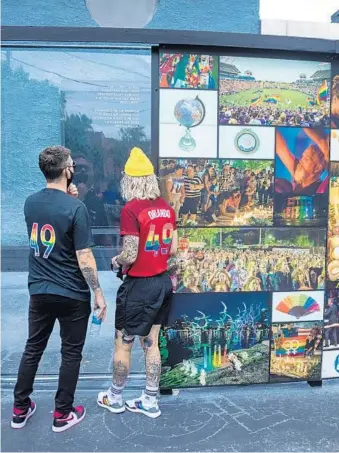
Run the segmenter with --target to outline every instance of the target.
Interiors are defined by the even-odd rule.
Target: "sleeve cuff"
[[[140,235],[140,233],[139,232],[125,231],[121,231],[120,234],[120,236],[134,236],[139,237]]]
[[[87,249],[95,247],[95,243],[93,242],[86,244],[75,247],[75,251],[78,251]]]

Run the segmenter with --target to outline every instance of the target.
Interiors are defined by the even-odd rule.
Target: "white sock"
[[[118,402],[122,401],[122,392],[124,388],[125,387],[119,387],[113,384],[112,383],[110,387],[108,390],[107,395],[110,402],[111,403],[118,401]]]
[[[147,403],[151,405],[157,402],[158,388],[159,387],[151,387],[146,385],[146,388],[144,392],[144,397]]]

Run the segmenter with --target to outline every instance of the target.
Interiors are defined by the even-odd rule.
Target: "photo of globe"
[[[184,136],[180,139],[179,143],[179,147],[184,151],[188,151],[193,150],[196,146],[196,142],[192,136],[191,137],[190,129],[199,125],[202,123],[205,117],[205,107],[203,103],[197,95],[195,98],[189,99],[183,99],[177,102],[174,109],[174,115],[179,124],[186,128],[186,132]]]

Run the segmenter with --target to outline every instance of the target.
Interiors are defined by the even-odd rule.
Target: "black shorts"
[[[193,214],[193,215],[197,214],[199,202],[200,202],[200,194],[199,197],[189,198],[186,197],[182,207],[181,210],[181,214],[185,215],[189,214]]]
[[[127,276],[118,291],[116,304],[115,327],[118,330],[123,330],[129,335],[147,336],[153,325],[162,325],[166,323],[168,316],[173,290],[172,283],[168,273],[166,272],[157,276],[149,277],[135,277]]]

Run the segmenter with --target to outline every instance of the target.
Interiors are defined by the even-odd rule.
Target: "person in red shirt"
[[[166,322],[173,290],[168,270],[168,259],[176,253],[177,245],[177,236],[175,212],[160,195],[160,190],[153,166],[147,156],[138,148],[133,148],[126,164],[121,186],[122,197],[127,201],[121,212],[120,233],[123,238],[123,252],[112,259],[112,266],[117,269],[122,265],[126,276],[118,291],[116,305],[115,326],[116,330],[113,366],[113,381],[108,391],[99,393],[96,403],[114,413],[122,413],[126,409],[132,412],[140,412],[153,419],[161,415],[157,400],[161,370],[161,361],[158,340],[161,325]],[[123,403],[122,394],[129,372],[132,346],[137,335],[145,352],[146,370],[146,388],[140,398]]]

